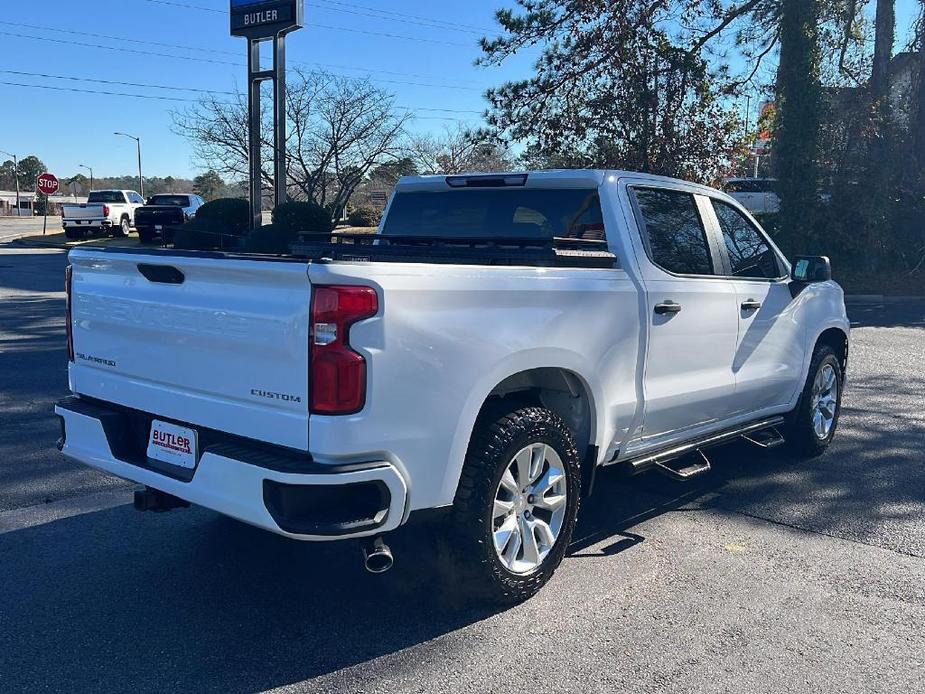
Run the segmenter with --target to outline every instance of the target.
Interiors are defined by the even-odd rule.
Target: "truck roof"
[[[598,187],[611,177],[615,180],[630,178],[638,182],[667,183],[697,188],[716,194],[716,189],[680,179],[657,175],[623,170],[583,169],[561,169],[556,170],[497,172],[475,172],[450,175],[404,176],[399,179],[396,190],[405,191],[430,191],[469,187],[464,180],[474,178],[507,179],[511,182],[495,184],[499,187],[505,186],[531,188],[567,188]],[[522,180],[526,175],[526,182]],[[458,181],[455,186],[453,180]]]

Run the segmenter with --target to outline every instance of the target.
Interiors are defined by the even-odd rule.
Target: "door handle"
[[[762,302],[753,299],[749,299],[742,302],[741,305],[741,310],[746,311],[757,310],[761,308]]]
[[[676,314],[682,310],[682,305],[670,300],[663,302],[654,306],[654,312],[659,315]]]

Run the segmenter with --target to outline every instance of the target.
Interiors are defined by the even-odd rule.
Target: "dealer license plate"
[[[170,423],[155,420],[152,422],[147,451],[147,457],[185,469],[195,469],[198,458],[198,438],[195,430]]]

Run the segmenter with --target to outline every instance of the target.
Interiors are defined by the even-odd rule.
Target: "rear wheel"
[[[113,228],[113,236],[118,237],[125,237],[129,234],[131,227],[129,219],[127,217],[123,217],[120,222],[119,226]]]
[[[140,243],[145,244],[150,243],[154,241],[154,232],[149,231],[138,230],[139,239]]]
[[[82,230],[73,227],[69,227],[64,229],[65,237],[69,240],[78,240],[84,238],[85,232]]]
[[[562,561],[576,523],[580,493],[580,461],[571,432],[556,414],[544,408],[528,407],[498,416],[481,418],[471,441],[453,508],[454,550],[462,572],[471,576],[465,583],[491,602],[516,603],[531,597],[547,582]]]
[[[793,452],[804,457],[814,457],[822,454],[831,443],[834,438],[839,418],[844,377],[841,363],[832,348],[826,345],[821,345],[816,348],[808,373],[807,379],[797,408],[790,414],[787,429],[787,441]]]

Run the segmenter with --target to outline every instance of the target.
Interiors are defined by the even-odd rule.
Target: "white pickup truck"
[[[430,510],[441,509],[452,552],[471,586],[500,601],[524,600],[544,585],[567,551],[582,494],[590,493],[597,468],[612,465],[634,473],[654,468],[682,480],[709,470],[708,448],[741,437],[762,448],[784,443],[797,455],[820,455],[835,435],[848,355],[849,326],[841,291],[824,256],[799,258],[792,267],[746,211],[725,193],[683,181],[616,171],[567,171],[524,174],[402,178],[376,236],[339,239],[307,237],[286,258],[183,251],[86,247],[71,251],[67,278],[71,397],[55,407],[63,428],[59,448],[68,457],[146,486],[135,495],[138,508],[163,510],[194,503],[300,541],[363,538],[367,569],[385,571],[393,560],[382,536]]]
[[[87,203],[73,204],[63,204],[62,209],[62,225],[67,239],[79,239],[91,234],[109,232],[117,236],[127,236],[135,223],[135,211],[146,203],[136,191],[122,190],[101,190],[90,192]]]

